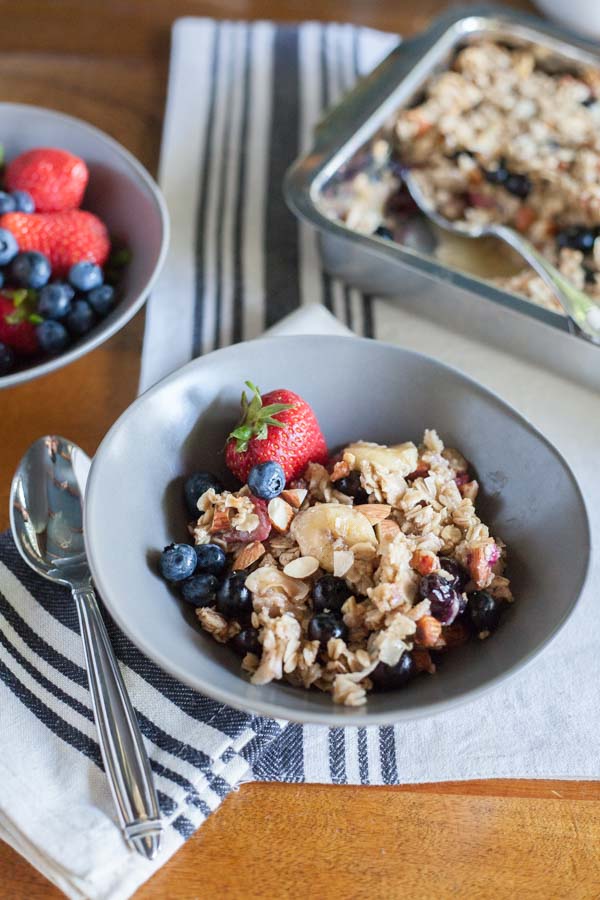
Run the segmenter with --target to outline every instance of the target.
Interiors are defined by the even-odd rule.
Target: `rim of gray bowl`
[[[62,121],[74,122],[84,130],[89,132],[99,141],[110,146],[120,154],[136,172],[148,188],[157,208],[161,222],[162,232],[161,247],[153,270],[135,301],[125,308],[113,322],[105,327],[100,327],[96,332],[74,346],[71,350],[31,367],[0,378],[0,389],[12,387],[41,377],[67,365],[95,349],[123,328],[144,305],[163,267],[170,241],[170,219],[168,209],[160,188],[147,170],[130,151],[99,128],[77,117],[48,108],[30,104],[0,102],[0,112],[5,108],[29,112],[34,111],[43,113]]]
[[[84,507],[84,540],[87,558],[93,578],[103,601],[116,624],[141,651],[171,675],[198,692],[241,711],[306,724],[316,724],[337,727],[384,725],[432,717],[471,702],[492,691],[524,670],[554,641],[577,607],[589,579],[591,567],[591,529],[585,497],[570,466],[561,453],[544,434],[494,391],[486,387],[457,368],[418,351],[401,348],[391,343],[348,335],[277,335],[255,339],[251,343],[293,342],[299,339],[318,339],[375,344],[404,352],[437,365],[487,393],[527,427],[558,457],[569,477],[580,501],[584,516],[586,565],[573,605],[549,635],[512,667],[481,685],[467,690],[456,698],[439,700],[419,709],[411,709],[409,713],[399,710],[381,713],[365,712],[368,707],[344,708],[346,712],[337,712],[333,703],[331,712],[315,710],[304,714],[286,710],[284,701],[279,705],[267,701],[242,699],[235,693],[199,681],[178,666],[177,662],[146,645],[121,615],[118,606],[109,599],[109,592],[104,590],[101,574],[95,564],[93,550],[89,538],[90,504],[87,499],[94,493],[97,470],[96,460],[124,420],[130,416],[135,408],[167,384],[179,378],[183,372],[195,367],[203,367],[213,356],[231,352],[237,344],[223,348],[192,360],[158,382],[133,401],[111,427],[103,439],[94,456],[87,483]]]

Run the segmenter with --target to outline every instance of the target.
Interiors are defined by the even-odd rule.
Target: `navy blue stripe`
[[[368,295],[363,295],[362,301],[363,315],[363,333],[365,337],[371,338],[375,338],[374,315],[373,305],[374,303],[374,298]]]
[[[180,815],[172,822],[173,826],[184,839],[187,840],[192,836],[196,829],[192,822],[184,816]]]
[[[221,26],[217,24],[215,28],[215,39],[213,43],[210,70],[210,93],[209,108],[206,125],[203,169],[201,180],[200,199],[196,223],[196,267],[194,328],[192,350],[194,356],[198,356],[201,351],[204,319],[205,255],[209,185],[212,175],[211,157],[210,152],[214,126],[215,112],[218,63],[221,46]],[[196,88],[202,91],[207,86],[203,85]]]
[[[243,281],[243,230],[247,159],[247,149],[250,97],[250,75],[251,53],[250,32],[249,28],[245,26],[244,68],[243,83],[242,116],[240,136],[238,178],[238,192],[236,202],[234,244],[234,267],[233,271],[234,283],[233,306],[233,342],[237,343],[245,337],[243,333],[243,304],[245,299]]]
[[[200,797],[197,789],[189,780],[167,767],[151,759],[151,768],[154,773],[171,781],[186,792],[185,803],[201,810],[204,816],[210,815],[210,809],[206,803]]]
[[[395,754],[395,743],[394,730],[393,726],[381,726],[379,729],[379,738],[382,779],[384,784],[398,784],[399,782]]]
[[[367,745],[367,735],[366,728],[360,727],[357,734],[358,752],[359,774],[361,784],[369,784],[368,748]]]
[[[225,103],[228,112],[225,121],[225,126],[222,145],[219,159],[213,160],[215,164],[214,178],[220,178],[217,206],[216,239],[216,269],[215,322],[213,340],[214,347],[217,348],[221,346],[220,334],[222,319],[223,267],[225,224],[225,211],[227,180],[227,161],[231,146],[233,122],[232,94],[233,84],[233,64],[230,63],[226,68],[224,77],[225,85]],[[233,46],[234,35],[230,32],[227,39]],[[222,27],[230,27],[228,23]]]
[[[329,758],[330,776],[333,784],[347,784],[347,779],[345,763],[345,734],[343,728],[333,728],[329,730]]]
[[[326,39],[326,26],[320,25],[319,65],[320,73],[320,85],[321,115],[325,112],[330,105]],[[323,299],[324,304],[328,310],[333,311],[332,288],[332,280],[328,273],[322,271]]]

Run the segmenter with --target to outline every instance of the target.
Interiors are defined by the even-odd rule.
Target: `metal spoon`
[[[125,839],[144,857],[152,860],[159,850],[162,828],[158,803],[149,763],[133,708],[127,694],[94,593],[84,547],[82,520],[82,501],[91,461],[79,447],[59,436],[47,436],[36,441],[25,454],[13,478],[10,499],[10,518],[12,533],[19,552],[32,569],[50,581],[69,587],[77,608],[92,701],[103,762]]]
[[[403,179],[414,201],[425,215],[443,229],[472,238],[493,235],[506,242],[522,256],[544,281],[553,292],[566,314],[587,338],[596,343],[600,343],[600,307],[582,291],[578,289],[566,278],[525,238],[518,232],[506,225],[493,223],[477,224],[460,220],[450,220],[441,215],[432,205],[425,195],[410,170],[403,170]]]

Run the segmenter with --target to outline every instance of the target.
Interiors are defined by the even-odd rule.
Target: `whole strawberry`
[[[110,248],[110,242],[107,230],[101,220],[91,213],[83,210],[72,210],[64,212],[27,214],[18,212],[6,213],[0,217],[0,228],[5,228],[14,234],[21,252],[34,250],[43,253],[50,261],[53,277],[65,276],[73,264],[86,260],[101,266],[106,262]]]
[[[14,291],[12,298],[0,293],[0,343],[9,347],[19,356],[30,356],[35,354],[39,348],[36,332],[36,326],[40,319],[32,311],[32,304],[28,298],[28,291]]]
[[[242,420],[229,436],[226,447],[226,463],[231,472],[241,481],[245,483],[251,468],[260,462],[275,461],[281,465],[288,481],[301,475],[309,461],[325,464],[328,454],[326,443],[313,410],[302,398],[293,392],[285,389],[275,390],[261,396],[259,389],[250,382],[245,383],[252,392],[250,401],[242,393]]]
[[[12,192],[18,190],[27,191],[33,198],[37,212],[56,212],[74,209],[80,206],[88,182],[89,174],[86,164],[82,159],[64,150],[55,148],[37,148],[20,154],[7,165],[5,178],[7,189]]]

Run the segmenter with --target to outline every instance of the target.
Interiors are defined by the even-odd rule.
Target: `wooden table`
[[[509,898],[600,897],[600,784],[571,782],[489,781],[390,788],[369,788],[255,784],[233,793],[188,844],[137,894],[141,898],[288,898],[305,892],[316,898]],[[171,21],[181,15],[299,20],[311,17],[354,22],[408,34],[423,28],[435,14],[450,5],[442,0],[167,0],[108,0],[94,4],[80,0],[22,0],[17,4],[1,0],[0,75],[2,99],[46,105],[89,120],[121,141],[152,171],[156,169],[165,95]],[[87,357],[44,379],[0,394],[0,527],[6,527],[10,476],[27,445],[41,434],[54,431],[70,436],[92,455],[105,431],[135,397],[144,320],[141,313],[117,336]],[[6,845],[0,846],[0,898],[56,898],[61,894]],[[515,7],[530,8],[526,0],[512,0]]]

